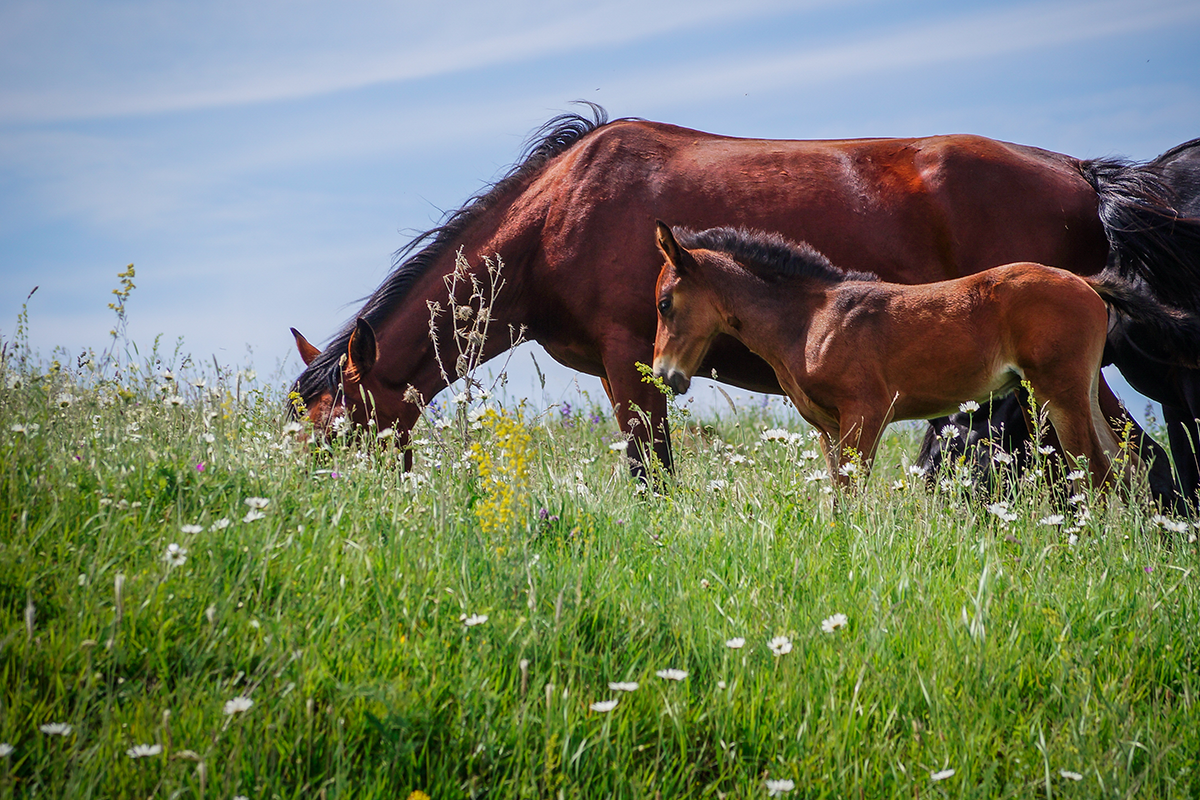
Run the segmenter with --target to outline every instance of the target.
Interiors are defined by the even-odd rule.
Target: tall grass
[[[984,490],[953,470],[929,483],[905,469],[917,448],[915,428],[893,428],[867,487],[833,509],[809,434],[775,405],[697,418],[674,416],[678,471],[657,494],[631,481],[612,414],[583,398],[577,407],[464,409],[466,425],[442,423],[454,409],[430,410],[415,432],[416,468],[406,475],[392,438],[373,429],[323,445],[287,428],[281,392],[225,369],[202,375],[182,359],[82,359],[56,367],[16,356],[20,343],[9,342],[0,397],[0,737],[0,795],[7,797],[453,797],[866,797],[1199,797],[1200,600],[1194,527],[1155,516],[1142,495],[1067,503],[1039,479]],[[494,513],[506,496],[480,475],[483,454],[504,452],[514,436],[528,442],[511,518]],[[488,474],[516,469],[499,459]]]

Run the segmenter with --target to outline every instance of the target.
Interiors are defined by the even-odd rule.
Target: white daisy
[[[157,744],[140,744],[126,751],[127,756],[134,759],[146,757],[155,756],[162,752],[162,745]]]
[[[821,624],[822,631],[828,633],[832,633],[848,625],[848,619],[846,615],[841,613],[837,613],[830,617],[823,620]]]

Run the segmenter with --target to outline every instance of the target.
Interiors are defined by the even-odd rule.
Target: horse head
[[[691,379],[706,355],[712,342],[724,327],[721,313],[714,303],[711,293],[701,280],[700,265],[696,254],[682,247],[677,241],[670,227],[659,221],[656,226],[656,242],[664,261],[656,285],[658,319],[654,350],[654,375],[663,380],[677,395],[688,392]]]
[[[338,379],[305,389],[302,375],[295,388],[301,402],[293,405],[293,413],[303,413],[316,430],[326,435],[351,422],[365,427],[374,422],[380,431],[390,427],[398,431],[400,443],[406,444],[409,430],[416,419],[415,407],[382,381],[374,368],[380,356],[375,331],[365,319],[358,317],[343,354],[322,353],[295,329],[291,329],[299,353],[307,368],[305,374],[322,361],[329,362],[336,354],[337,362],[335,366]],[[411,453],[405,453],[406,468],[411,466]]]

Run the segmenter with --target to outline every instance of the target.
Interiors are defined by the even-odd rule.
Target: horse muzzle
[[[690,387],[690,377],[676,368],[656,363],[654,371],[655,377],[660,379],[677,395],[682,395],[686,393]]]

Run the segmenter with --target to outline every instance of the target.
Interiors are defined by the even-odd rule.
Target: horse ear
[[[299,331],[294,328],[290,328],[300,355],[306,366],[310,365],[320,354],[319,350],[309,342],[306,339]]]
[[[356,327],[348,342],[348,350],[349,366],[361,381],[373,368],[377,359],[377,345],[375,333],[369,323],[364,318],[359,317],[356,322]]]
[[[680,272],[684,261],[683,250],[677,242],[669,226],[661,221],[656,221],[656,242],[659,250],[676,271]]]

